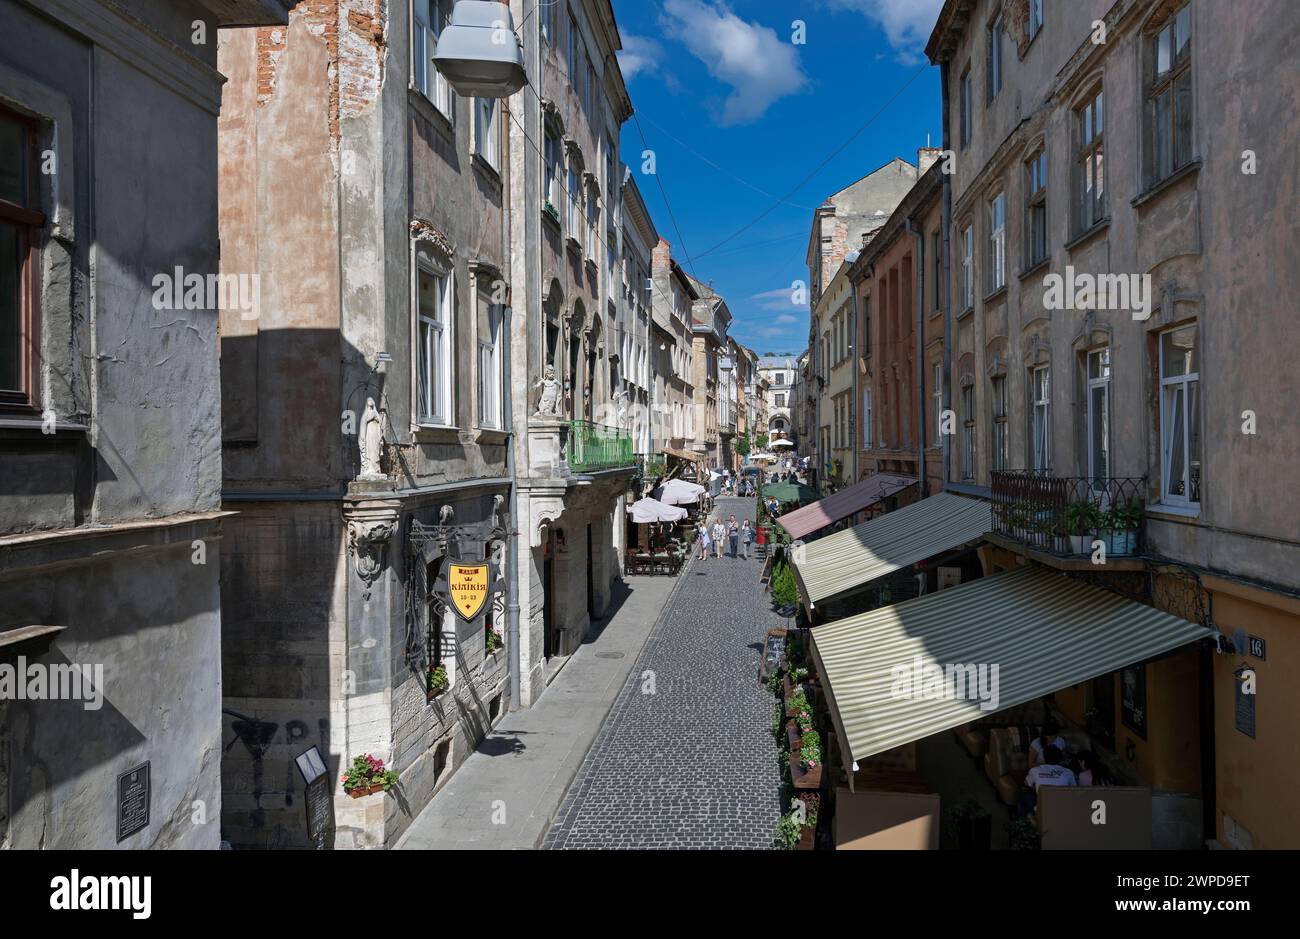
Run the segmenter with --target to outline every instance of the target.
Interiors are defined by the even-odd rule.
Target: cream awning
[[[874,755],[1161,654],[1213,634],[1207,628],[1048,569],[1031,565],[811,629],[812,645],[827,702],[850,765]],[[913,687],[911,695],[897,682],[902,668],[910,678],[939,668],[986,666],[984,690],[997,690],[996,705],[983,710],[975,692],[963,698],[939,698],[931,689]],[[997,665],[996,683],[990,683]]]
[[[884,515],[809,543],[792,552],[793,565],[802,596],[810,607],[825,599],[855,588],[924,559],[980,538],[992,529],[991,507],[988,502],[947,493],[940,493]]]

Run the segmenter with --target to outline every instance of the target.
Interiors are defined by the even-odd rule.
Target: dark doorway
[[[548,530],[547,537],[543,544],[543,616],[544,638],[544,656],[548,660],[557,653],[554,620],[554,557],[555,537],[553,531]]]
[[[1106,749],[1114,751],[1115,741],[1115,674],[1111,673],[1092,680],[1086,698],[1089,714],[1086,728],[1091,736]]]
[[[589,622],[594,622],[594,608],[595,604],[594,589],[594,567],[593,546],[594,542],[591,523],[586,527],[587,546],[586,590],[587,594],[587,609]]]

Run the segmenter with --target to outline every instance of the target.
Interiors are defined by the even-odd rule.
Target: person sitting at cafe
[[[1109,773],[1092,751],[1085,750],[1079,752],[1075,759],[1076,775],[1079,786],[1107,786],[1112,784]]]
[[[1049,745],[1055,745],[1063,754],[1066,749],[1066,742],[1059,734],[1059,726],[1054,722],[1049,720],[1043,724],[1040,734],[1029,743],[1028,765],[1032,768],[1043,763],[1045,750]]]
[[[1037,802],[1037,791],[1040,786],[1070,786],[1077,785],[1077,779],[1071,769],[1063,764],[1064,756],[1062,750],[1054,744],[1050,744],[1044,749],[1043,762],[1029,770],[1025,780],[1026,790],[1021,794],[1018,804],[1018,813],[1020,817],[1025,817],[1033,811]]]

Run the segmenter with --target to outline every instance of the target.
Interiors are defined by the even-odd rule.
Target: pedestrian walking
[[[710,533],[713,541],[715,553],[715,557],[720,559],[723,555],[723,541],[726,535],[726,530],[721,520],[720,516],[715,516],[713,525]]]
[[[754,537],[754,532],[749,519],[745,519],[742,524],[740,534],[741,557],[746,560],[749,560],[750,554],[750,545]]]
[[[735,515],[733,514],[729,516],[727,525],[730,553],[730,557],[734,559],[738,556],[739,532],[739,527]]]
[[[707,558],[709,551],[710,540],[708,528],[705,522],[702,521],[697,523],[697,543],[698,547],[697,560],[703,560]]]

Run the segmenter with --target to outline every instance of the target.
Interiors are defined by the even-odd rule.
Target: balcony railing
[[[566,453],[568,467],[573,472],[584,473],[635,466],[632,436],[628,432],[582,420],[570,421]]]
[[[1063,477],[1040,471],[1003,471],[991,473],[994,532],[1032,548],[1061,557],[1093,556],[1094,541],[1102,541],[1107,558],[1141,554],[1144,544],[1146,479],[1136,477]]]

